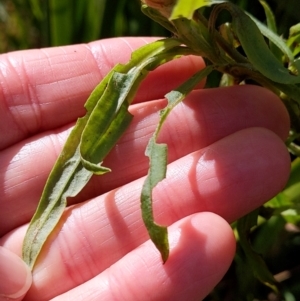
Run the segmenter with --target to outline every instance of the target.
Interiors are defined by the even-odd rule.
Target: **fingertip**
[[[22,299],[30,288],[32,281],[32,276],[29,268],[22,260],[22,259],[15,254],[4,247],[0,247],[0,301],[5,300],[22,300]]]
[[[260,86],[253,86],[249,85],[248,88],[258,92],[255,93],[258,103],[264,102],[265,104],[262,113],[269,118],[274,123],[268,128],[276,134],[284,141],[287,139],[289,133],[290,127],[290,117],[287,109],[283,102],[275,93],[270,90]]]
[[[197,296],[196,300],[200,300],[209,294],[217,284],[223,277],[229,268],[234,257],[236,244],[232,229],[228,223],[221,217],[211,212],[202,212],[190,216],[180,221],[176,229],[172,230],[173,226],[170,229],[170,244],[171,246],[170,257],[165,266],[166,270],[170,277],[175,290],[180,287],[181,289],[176,292],[177,300],[181,300],[188,296],[187,300],[193,300]],[[182,287],[187,287],[183,291]]]

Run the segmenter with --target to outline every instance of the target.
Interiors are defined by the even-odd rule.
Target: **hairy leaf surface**
[[[154,42],[143,47],[134,52],[128,64],[124,65],[117,65],[94,90],[85,104],[87,111],[86,115],[78,120],[69,137],[47,181],[37,209],[32,219],[26,234],[23,245],[23,259],[32,269],[41,250],[46,240],[57,224],[67,204],[67,198],[76,196],[88,182],[93,174],[103,174],[111,170],[100,165],[103,160],[128,126],[132,118],[127,109],[133,98],[140,83],[150,71],[172,59],[191,52],[187,47],[180,47],[181,42],[175,39],[166,39]]]
[[[141,202],[142,216],[150,237],[157,248],[160,251],[163,262],[167,261],[169,254],[169,246],[167,232],[167,227],[161,226],[154,222],[154,219],[152,207],[152,192],[154,188],[159,182],[165,178],[167,165],[167,145],[163,144],[157,144],[156,141],[161,128],[167,117],[174,107],[184,99],[188,93],[190,93],[200,81],[204,79],[213,70],[213,66],[209,66],[200,71],[176,89],[168,93],[166,96],[168,103],[167,107],[160,112],[160,120],[154,133],[148,144],[146,151],[146,155],[149,157],[150,165],[147,177],[144,183],[141,195]]]

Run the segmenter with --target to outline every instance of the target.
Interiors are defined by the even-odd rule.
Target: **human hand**
[[[32,279],[28,269],[14,254],[21,255],[21,247],[27,226],[35,210],[47,177],[76,119],[85,113],[83,105],[92,89],[116,63],[128,61],[131,51],[154,39],[124,38],[99,41],[90,44],[11,53],[0,56],[0,83],[1,87],[0,110],[0,186],[0,247],[0,300],[7,300],[3,295],[14,295],[15,300],[96,300],[198,300],[205,297],[221,279],[229,267],[235,253],[235,241],[229,223],[264,203],[283,188],[289,174],[290,161],[284,143],[289,127],[289,118],[280,100],[270,92],[257,86],[240,86],[207,90],[196,90],[181,104],[172,111],[163,128],[159,140],[169,145],[169,162],[167,178],[156,187],[154,193],[154,205],[155,219],[158,223],[169,226],[170,254],[168,261],[163,265],[159,253],[149,239],[141,218],[139,199],[141,189],[148,167],[148,160],[144,155],[144,150],[158,120],[158,111],[166,105],[163,95],[203,66],[203,60],[195,57],[186,57],[172,62],[156,70],[145,80],[130,110],[134,117],[132,124],[105,161],[105,165],[113,169],[111,173],[93,179],[78,197],[71,199],[61,221],[44,246],[34,269]]]

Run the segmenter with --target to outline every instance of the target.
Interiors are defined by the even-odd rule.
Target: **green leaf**
[[[232,15],[232,26],[248,59],[256,70],[269,79],[277,83],[286,84],[293,84],[300,83],[300,74],[296,75],[290,74],[290,71],[283,66],[269,49],[259,29],[254,21],[238,7],[231,3],[227,2],[214,7],[212,14],[216,18],[215,16],[225,9]]]
[[[137,73],[123,74],[117,72],[113,72],[107,85],[104,93],[98,102],[95,108],[91,114],[87,124],[82,134],[81,140],[80,151],[85,168],[89,169],[92,168],[93,172],[102,173],[103,167],[96,167],[98,162],[102,162],[106,156],[125,130],[131,121],[133,116],[128,111],[128,107],[131,101],[127,97],[131,89],[133,84],[137,79]]]
[[[292,50],[294,56],[297,56],[300,52],[300,23],[291,27],[289,31],[289,37],[286,43]]]
[[[294,61],[294,57],[292,52],[283,39],[272,31],[268,27],[253,16],[247,13],[247,14],[257,26],[262,34],[267,38],[268,38],[270,42],[276,46],[282,53],[282,54],[286,56],[290,62],[293,62]],[[281,61],[281,57],[279,57],[280,62]]]
[[[260,3],[263,7],[266,15],[267,21],[267,25],[270,30],[275,33],[277,33],[277,28],[275,18],[273,13],[271,9],[265,0],[259,0]]]
[[[291,167],[291,170],[288,182],[287,181],[286,188],[287,188],[295,184],[300,183],[300,158],[295,158],[297,159],[293,160]]]
[[[251,268],[256,278],[263,283],[274,290],[274,291],[278,293],[277,284],[272,274],[269,270],[266,264],[260,255],[254,251],[249,240],[249,235],[251,228],[257,225],[258,209],[248,214],[237,221],[237,229],[239,237],[239,241],[244,253],[247,262],[247,266]]]
[[[171,32],[175,34],[178,32],[171,22],[156,9],[153,8],[146,5],[142,5],[141,9],[144,14]]]
[[[275,82],[277,83],[273,83],[275,87],[276,87],[281,91],[287,96],[291,98],[295,101],[296,101],[299,106],[300,104],[300,87],[296,86],[298,85],[292,85],[279,83]]]
[[[266,15],[267,21],[267,28],[276,35],[277,33],[277,27],[275,17],[270,7],[265,0],[259,0],[260,3],[263,7]],[[280,62],[282,59],[282,55],[280,50],[276,44],[274,44],[270,39],[269,42],[269,46],[271,51]],[[283,42],[283,43],[285,46],[287,45]]]
[[[297,24],[296,24],[291,27],[290,26],[289,35],[291,37],[297,35],[300,33],[300,23],[299,23]]]
[[[149,157],[150,163],[148,174],[143,186],[141,196],[141,207],[143,220],[151,239],[159,251],[160,251],[163,262],[167,261],[169,254],[169,247],[167,233],[167,228],[159,225],[154,222],[154,219],[152,207],[152,191],[159,182],[164,179],[166,175],[167,159],[167,146],[164,144],[157,144],[156,141],[161,128],[168,115],[174,107],[184,99],[189,92],[193,90],[198,83],[202,80],[213,70],[213,66],[209,66],[198,72],[192,77],[176,89],[167,94],[166,97],[168,101],[168,104],[166,108],[160,111],[160,120],[154,133],[148,144],[145,155]]]
[[[32,269],[44,243],[58,222],[67,204],[67,197],[71,197],[76,196],[79,192],[86,184],[90,180],[92,173],[85,169],[80,163],[79,142],[80,137],[77,132],[81,132],[84,126],[83,120],[82,119],[78,121],[76,126],[70,135],[64,147],[63,151],[59,157],[47,181],[37,209],[29,225],[23,244],[23,259],[29,266]]]
[[[156,247],[160,251],[162,259],[165,263],[169,255],[169,248],[167,228],[159,225],[155,223],[152,210],[152,190],[161,180],[165,178],[166,174],[167,158],[167,146],[163,144],[155,144],[155,137],[152,137],[149,142],[145,154],[149,157],[150,165],[148,175],[144,183],[141,195],[141,202],[142,216],[149,235]]]
[[[179,0],[174,7],[172,13],[170,17],[170,20],[172,20],[180,18],[186,18],[190,20],[193,18],[193,15],[196,10],[202,7],[207,6],[211,6],[211,5],[225,2],[226,1],[218,0]]]
[[[98,166],[114,145],[130,123],[132,116],[128,113],[127,109],[132,100],[139,85],[148,72],[162,64],[183,54],[189,54],[190,50],[185,47],[180,47],[181,42],[175,39],[165,39],[148,44],[134,52],[128,64],[116,66],[92,92],[85,105],[87,112],[84,117],[79,118],[66,143],[47,181],[37,209],[31,221],[23,243],[23,259],[32,269],[41,250],[46,240],[57,224],[67,204],[67,198],[76,196],[89,181],[93,173],[100,174],[110,171],[107,167]]]

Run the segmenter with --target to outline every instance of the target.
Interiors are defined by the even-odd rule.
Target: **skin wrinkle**
[[[163,292],[165,287],[167,287],[168,283],[169,282],[165,279],[165,275],[164,269],[160,270],[158,274],[156,265],[151,262],[153,261],[147,261],[141,253],[137,253],[136,258],[137,256],[136,262],[135,260],[134,266],[137,263],[143,266],[141,270],[149,272],[151,275],[151,271],[155,275],[155,279],[157,283],[159,283],[160,290]],[[147,288],[147,283],[143,284],[142,278],[139,278],[135,277],[134,281],[128,284],[130,285],[134,288],[135,287],[142,287],[143,295],[141,296],[136,296],[136,300],[152,300],[153,292]],[[134,276],[134,270],[130,272],[132,273],[130,274]],[[133,287],[132,283],[136,283],[135,284]],[[137,282],[138,284],[137,286],[136,284]]]
[[[56,229],[54,234],[51,234],[50,241],[46,243],[45,248],[49,248],[52,243],[51,250],[55,244],[56,253],[60,253],[54,257],[60,260],[60,275],[65,275],[64,279],[68,279],[68,282],[64,281],[59,281],[56,285],[56,290],[58,290],[62,293],[73,287],[86,281],[90,275],[95,274],[98,267],[95,264],[94,259],[91,255],[92,253],[90,250],[91,244],[86,240],[86,236],[81,234],[85,232],[76,225],[76,229],[80,229],[79,233],[72,230],[73,225],[77,223],[77,219],[70,214],[71,209],[68,214],[62,219],[67,220],[59,223],[62,230]],[[44,277],[40,277],[40,273],[45,274],[43,264],[40,268],[37,264],[34,274],[37,291],[39,288],[39,282],[43,287],[43,282],[47,281]],[[71,241],[69,236],[70,230],[76,238],[76,251],[74,254],[73,248],[71,248],[74,237],[71,237]],[[49,300],[53,297],[51,291],[48,291],[48,295],[43,295],[43,300]],[[34,296],[35,292],[33,289],[27,296],[28,300]],[[85,267],[83,275],[81,268],[84,260],[90,264],[84,264]],[[46,278],[51,276],[53,272],[53,268],[50,268]],[[76,253],[85,254],[85,256],[76,257]],[[77,263],[79,257],[81,264]],[[41,258],[40,262],[45,261]]]
[[[31,183],[45,182],[48,175],[47,171],[40,166],[43,166],[43,157],[38,156],[41,147],[39,145],[28,143],[24,143],[26,144],[20,148],[17,144],[10,149],[4,150],[3,159],[7,159],[0,163],[3,167],[3,187],[0,192],[3,196],[2,201],[3,205],[2,210],[3,217],[7,214],[12,215],[10,212],[15,212],[16,214],[24,217],[24,219],[19,218],[19,222],[16,226],[20,226],[22,222],[28,221],[28,216],[31,216],[35,210],[36,206],[34,202],[30,202],[31,206],[27,206],[21,210],[19,202],[10,202],[15,197],[16,191],[21,191],[28,187],[32,187],[30,190],[33,195],[28,195],[28,199],[34,199],[36,196],[36,202],[42,191],[42,186],[38,190],[35,184],[33,187]],[[57,135],[53,134],[47,137],[47,143],[43,144],[44,137],[39,141],[42,146],[46,145],[44,155],[52,157],[54,161],[60,152],[60,147],[63,142],[60,134]],[[26,166],[22,166],[25,159],[29,160],[33,163],[30,167],[30,174],[26,164]],[[16,155],[11,158],[7,157],[9,153],[16,153]],[[0,223],[2,227],[3,223],[8,219],[2,218]],[[1,232],[7,230],[4,226]],[[12,219],[10,222],[14,223]]]
[[[256,185],[256,186],[251,188],[255,196],[254,198],[260,198],[263,196],[264,192],[264,190],[268,190],[268,187],[265,186],[265,183],[260,183],[260,185]],[[262,156],[258,156],[254,159],[255,163],[256,166],[260,165],[262,166],[266,166],[266,162],[264,159],[265,156],[262,155],[265,150],[262,147],[261,149],[258,153]],[[258,144],[256,142],[256,137],[252,135],[249,135],[248,142],[250,144],[250,148],[256,147],[254,146]],[[243,167],[248,165],[241,164],[237,166],[239,167]],[[272,154],[267,154],[267,156],[272,156]],[[245,171],[242,171],[246,174],[248,174],[244,172]],[[250,202],[251,202],[250,198],[249,201]],[[267,137],[264,138],[267,139]],[[252,166],[251,166],[252,168],[254,167]],[[247,186],[247,185],[248,184],[244,185]],[[249,203],[248,206],[250,205]]]
[[[124,45],[126,45],[130,51],[131,52],[133,52],[133,48],[132,47],[125,38],[122,37],[120,38],[122,42],[123,40]]]
[[[35,70],[32,69],[29,76],[27,72],[27,77],[31,76],[31,72],[41,72],[41,77],[35,82],[34,86],[36,89],[37,100],[42,94],[45,89],[49,88],[49,84],[53,86],[51,89],[52,101],[50,102],[47,97],[43,97],[43,103],[40,104],[41,108],[49,103],[53,107],[56,99],[62,102],[65,101],[65,106],[70,107],[70,101],[74,102],[74,97],[79,98],[84,94],[86,99],[87,90],[91,91],[90,84],[90,80],[86,89],[81,89],[81,93],[78,93],[74,96],[69,94],[65,87],[66,86],[65,82],[67,81],[70,82],[69,86],[78,81],[78,76],[91,77],[90,73],[86,72],[83,67],[81,74],[82,75],[78,74],[77,79],[75,77],[71,82],[68,78],[73,76],[74,70],[81,70],[76,65],[76,61],[73,63],[69,61],[72,59],[65,55],[66,51],[61,48],[61,52],[64,52],[63,55],[59,54],[55,55],[50,62],[46,63],[48,66],[51,62],[51,68],[46,68],[40,67]],[[56,82],[53,82],[53,74],[55,68],[61,68],[64,60],[68,63],[65,65],[64,72],[60,72],[56,77]],[[58,113],[62,112],[64,115],[64,117],[69,115],[72,116],[72,111],[68,110],[59,110]],[[34,64],[34,60],[29,59],[25,62],[29,69]],[[48,82],[45,80],[43,75],[46,71],[50,74]],[[87,60],[87,56],[88,54],[81,51],[81,56],[83,56],[83,60]],[[43,57],[46,57],[43,60],[44,63],[49,52],[45,50],[43,53]],[[31,128],[37,128],[37,126],[31,122],[27,123]],[[79,54],[78,60],[80,65],[84,64],[83,63]],[[26,95],[23,99],[30,99],[30,95]],[[43,52],[35,50],[36,53],[41,55]],[[47,122],[47,117],[45,118],[41,117],[44,122]],[[83,82],[87,82],[87,80],[83,80]],[[84,114],[84,110],[82,107],[82,111]],[[19,108],[15,107],[16,111]],[[25,72],[23,69],[22,74]],[[79,107],[79,104],[76,106]],[[45,110],[40,111],[44,112]],[[39,129],[36,129],[37,132]],[[73,68],[70,70],[69,68]],[[72,118],[73,120],[76,118]],[[22,135],[21,133],[18,135]],[[34,101],[37,102],[38,100]]]
[[[202,212],[203,211],[209,211],[209,207],[207,201],[207,199],[202,197],[201,194],[201,185],[199,188],[199,184],[200,182],[202,186],[208,179],[206,178],[202,179],[202,175],[205,175],[205,171],[208,170],[209,172],[209,168],[207,163],[204,159],[204,154],[205,150],[203,150],[199,158],[196,154],[197,153],[191,154],[193,161],[192,165],[196,163],[194,170],[191,166],[189,173],[188,172],[187,178],[189,178],[190,187],[190,191],[195,199],[201,201]],[[199,170],[199,166],[201,170],[200,172]],[[191,184],[194,183],[196,184]]]
[[[132,280],[126,286],[127,295],[127,299],[130,300],[151,300],[151,298],[152,292],[147,291],[147,285],[143,285],[143,281],[141,281],[142,277],[134,277],[135,273],[134,272],[136,268],[137,264],[135,263],[137,263],[143,267],[140,269],[151,273],[151,270],[155,270],[155,266],[151,266],[151,262],[147,262],[138,252],[137,257],[135,262],[130,264],[130,265],[131,266],[122,264],[122,273],[123,275],[118,277],[121,279],[125,278],[126,279],[130,278]],[[143,295],[138,294],[138,296],[136,292],[136,287],[142,287],[141,291],[143,291]],[[160,283],[159,278],[160,274],[156,274],[156,281]],[[118,281],[118,283],[121,283],[120,287],[122,287],[123,286],[122,281]],[[119,300],[123,297],[122,296],[121,294],[118,299],[115,300]],[[129,273],[125,275],[124,271],[125,270]],[[128,292],[130,292],[130,298],[128,298]],[[120,292],[120,290],[116,289],[116,287],[113,289]],[[160,289],[163,289],[162,285]]]
[[[208,112],[205,114],[202,113],[201,104],[200,107],[200,111],[199,109],[200,114],[196,114],[195,110],[194,112],[194,116],[195,118],[199,123],[200,126],[201,124],[201,128],[206,129],[208,129],[209,128],[208,117],[207,117],[209,113]],[[207,145],[210,140],[208,137],[209,133],[208,131],[202,130],[201,131],[201,140],[203,144],[203,145]],[[199,102],[201,102],[203,96],[201,95],[199,95]],[[188,105],[187,102],[186,105]]]
[[[79,226],[80,232],[76,233],[77,241],[80,245],[80,246],[76,253],[74,253],[72,252],[70,257],[72,260],[65,261],[68,267],[68,271],[72,271],[72,277],[76,284],[77,285],[86,281],[86,279],[89,279],[90,275],[94,275],[97,274],[98,268],[97,262],[94,256],[90,255],[96,253],[92,251],[94,243],[88,238],[91,237],[84,227],[85,221],[81,222]],[[83,274],[80,268],[83,264],[86,268],[84,269],[85,273]],[[85,256],[74,256],[77,253],[81,254],[85,254]],[[77,257],[77,261],[81,264],[79,266],[75,260],[73,260]],[[77,269],[72,269],[73,266],[77,266]]]
[[[116,284],[118,284],[117,278],[115,274],[111,272],[110,273],[110,269],[108,269],[107,275],[106,279],[107,277],[106,283],[107,281],[107,287],[110,288],[106,290],[109,292],[110,292],[110,298],[112,298],[112,300],[118,301],[119,299],[119,292],[118,294],[116,293],[120,291],[117,289],[116,288]],[[124,283],[124,279],[126,283],[126,276],[123,280],[123,284]],[[107,299],[106,297],[105,299]]]
[[[41,108],[41,104],[37,96],[35,87],[31,82],[30,77],[26,69],[26,63],[22,57],[21,64],[21,68],[22,76],[19,76],[21,84],[22,83],[26,83],[26,84],[23,88],[25,96],[26,97],[26,94],[29,102],[29,106],[31,106],[33,114],[32,113],[31,122],[35,121],[35,124],[33,124],[33,128],[40,128],[42,124],[43,117],[43,112]],[[31,129],[27,129],[27,135],[31,133],[32,131]],[[26,124],[22,125],[26,127]]]
[[[36,90],[35,86],[31,83],[30,78],[27,71],[25,66],[27,62],[24,61],[24,58],[22,58],[20,64],[20,73],[18,74],[21,85],[22,83],[22,88],[24,96],[24,98],[28,100],[27,106],[31,109],[31,113],[28,114],[31,115],[31,122],[33,123],[23,123],[21,127],[25,127],[25,129],[28,124],[29,125],[33,128],[40,128],[42,123],[43,117],[43,112],[41,109],[41,105],[38,99],[36,92],[33,91],[37,91]],[[26,135],[28,135],[32,132],[34,132],[33,130],[27,127],[26,131]],[[19,118],[15,118],[15,122],[18,123],[19,121],[24,119],[19,116],[17,117]]]
[[[154,218],[158,223],[162,223],[168,227],[173,221],[173,220],[177,220],[185,216],[186,208],[184,202],[180,202],[180,205],[174,206],[173,203],[173,197],[176,196],[180,199],[185,200],[185,195],[189,193],[188,189],[182,190],[180,186],[176,185],[170,185],[170,181],[176,182],[188,177],[189,164],[186,164],[186,168],[182,168],[181,164],[175,161],[171,164],[175,167],[171,169],[173,170],[167,169],[167,175],[165,179],[158,183],[153,192],[153,204]],[[169,211],[162,210],[160,204],[163,198],[164,207]],[[171,220],[166,220],[166,216],[171,217]],[[167,193],[163,192],[167,190]]]
[[[8,195],[10,191],[14,191],[19,185],[25,185],[30,181],[31,181],[37,177],[35,176],[31,177],[28,179],[24,179],[24,175],[28,174],[27,173],[27,170],[23,170],[23,160],[27,157],[29,153],[31,153],[36,154],[32,150],[29,144],[28,146],[29,150],[28,151],[27,146],[24,150],[22,149],[14,156],[11,159],[7,158],[9,162],[8,164],[10,168],[7,170],[5,165],[3,165],[3,171],[0,172],[5,175],[4,176],[4,186],[3,191],[2,189],[4,195]],[[18,183],[17,179],[22,179]],[[16,182],[16,184],[11,184],[11,182]],[[4,154],[4,158],[6,157]]]
[[[61,101],[63,98],[66,102],[66,106],[71,109],[73,101],[69,94],[68,90],[66,90],[66,82],[68,83],[69,82],[69,78],[72,78],[74,70],[69,67],[72,66],[72,68],[76,68],[76,64],[76,60],[73,64],[67,63],[65,68],[63,69],[69,71],[68,73],[64,71],[63,75],[65,77],[55,82],[55,88],[58,88],[59,92],[58,94],[66,96],[64,97],[57,97],[57,101]],[[68,109],[69,110],[62,110],[62,115],[63,113],[64,117],[69,116],[71,116],[66,119],[69,120],[74,120],[72,111]],[[81,74],[76,74],[77,79],[82,78],[81,82],[83,83],[87,82],[83,79],[90,74],[87,73],[87,72],[81,72]],[[64,60],[68,62],[69,58],[68,59],[68,54],[65,49],[66,48],[62,47],[60,48],[63,53],[62,57],[66,57]],[[82,64],[86,61],[87,63],[87,52],[84,52],[83,57],[84,58],[79,61],[83,62],[80,64]],[[80,69],[85,70],[83,68],[77,68],[77,70],[82,70]],[[81,93],[77,93],[77,97],[79,97]],[[51,64],[54,65],[56,64]],[[53,68],[52,71],[53,73]],[[84,108],[83,111],[84,113]]]
[[[54,159],[55,157],[55,161],[58,158],[61,152],[61,147],[63,144],[65,142],[59,139],[59,135],[52,134],[48,136],[49,139],[47,144],[48,144],[47,150],[48,149],[52,149],[49,151],[50,155],[51,153]]]
[[[17,73],[9,59],[9,55],[3,55],[5,60],[6,64],[1,64],[6,66],[5,67],[0,69],[2,70],[5,69],[6,71],[4,75],[2,78],[6,81],[6,86],[4,86],[4,84],[1,80],[1,85],[2,89],[1,90],[3,94],[3,101],[0,102],[4,104],[7,109],[6,111],[7,115],[11,116],[12,120],[15,120],[15,116],[13,112],[12,106],[8,104],[12,102],[14,103],[13,98],[14,100],[13,95],[10,91],[8,93],[9,87],[9,86],[7,82],[8,77],[13,77],[14,79],[19,78]],[[17,130],[21,132],[23,131],[23,128],[18,125],[18,123],[13,123],[14,126],[17,126]],[[13,76],[9,76],[10,73],[13,73]],[[10,95],[12,96],[8,98],[6,95]],[[7,70],[8,70],[10,71],[8,73]],[[13,128],[9,129],[12,130],[12,129]],[[2,73],[3,75],[3,70]]]
[[[115,65],[112,61],[112,54],[116,55],[116,53],[112,51],[111,50],[111,45],[108,43],[102,44],[97,44],[95,51],[94,50],[94,44],[93,42],[88,44],[88,47],[93,55],[102,79],[105,77],[114,66]]]
[[[40,62],[40,67],[41,65],[43,69],[44,68],[43,72],[51,73],[51,78],[53,78],[55,77],[55,73],[54,75],[52,65],[51,59],[48,54],[47,49],[44,49],[42,48],[40,53],[43,54],[43,59],[41,64]],[[41,57],[38,57],[38,61],[41,61],[40,58]],[[44,60],[44,58],[47,62],[45,65]],[[50,81],[49,83],[51,83]]]
[[[222,129],[218,128],[220,127],[222,128],[224,127],[222,123],[223,122],[218,122],[219,127],[214,125],[214,127],[210,126],[212,120],[214,120],[218,117],[218,120],[222,120],[222,116],[224,116],[224,111],[221,104],[219,100],[214,97],[212,101],[213,105],[211,105],[207,114],[205,115],[202,114],[201,117],[203,116],[204,125],[206,128],[210,128],[210,131],[207,131],[206,134],[205,141],[209,141],[213,139],[208,137],[209,136],[214,137],[218,136],[218,132]],[[231,121],[227,119],[229,118],[225,118],[226,122],[230,122]],[[219,114],[219,108],[222,113],[223,114]],[[208,144],[207,142],[206,145]]]
[[[165,132],[167,132],[168,137],[163,140],[172,141],[168,143],[168,149],[172,149],[172,157],[168,156],[168,162],[172,162],[176,158],[181,157],[178,155],[182,153],[182,148],[184,148],[183,144],[179,144],[172,139],[171,137],[175,135],[179,137],[184,137],[184,145],[189,145],[191,150],[196,150],[197,147],[195,141],[191,132],[189,132],[187,136],[182,130],[184,124],[186,128],[192,128],[191,123],[188,118],[184,111],[186,111],[188,107],[184,103],[180,103],[174,108],[168,117],[170,122],[164,126],[163,126],[162,130],[165,137]],[[172,123],[176,125],[172,127],[167,125]],[[176,120],[182,120],[179,124]],[[173,119],[176,122],[172,122]]]
[[[252,195],[254,199],[263,195],[262,186],[263,185],[255,185],[255,187],[252,187]],[[249,144],[249,148],[251,149],[251,148],[255,147],[256,144],[254,140],[252,135],[248,135],[247,140],[247,144]],[[246,164],[239,164],[238,167],[241,171],[241,168],[243,168],[243,173],[247,174],[247,172],[245,172],[245,166],[252,168]],[[251,199],[245,199],[245,201],[247,204],[247,206],[249,206],[249,202],[251,202]],[[258,165],[257,161],[258,157],[256,157],[255,160],[257,165]],[[257,191],[257,190],[259,190],[258,194]],[[250,179],[247,181],[251,181]],[[261,154],[261,152],[258,153]],[[251,174],[251,169],[250,171]],[[238,179],[237,182],[239,181]],[[253,194],[254,192],[254,196]],[[244,181],[245,183],[245,180]],[[237,184],[238,186],[238,183]]]
[[[101,254],[105,254],[107,250],[112,256],[112,250],[119,250],[119,244],[125,242],[128,244],[128,247],[133,244],[130,234],[126,220],[122,217],[127,213],[122,211],[122,215],[120,214],[121,210],[117,208],[123,204],[120,204],[120,198],[111,195],[113,193],[108,193],[104,198],[104,200],[98,201],[100,205],[97,204],[97,199],[87,206],[92,208],[88,211],[90,211],[94,214],[97,212],[96,216],[94,218],[95,228],[101,228],[103,233],[106,235],[99,237],[94,237],[94,240],[99,241],[99,245],[96,247],[102,249]],[[104,259],[100,260],[98,266],[101,265],[99,268],[103,269],[109,265]],[[90,228],[91,224],[88,217],[84,217],[85,222],[88,222]],[[116,236],[120,238],[120,242],[113,242],[113,237],[115,240]],[[99,251],[96,251],[97,257],[102,255],[99,255]],[[124,202],[126,197],[122,195]],[[126,246],[124,251],[121,251],[126,253]],[[114,201],[109,199],[113,197]],[[94,210],[96,205],[97,211]],[[105,210],[103,210],[103,206],[105,206]],[[100,214],[101,211],[104,214]],[[92,233],[86,233],[89,235]],[[123,211],[130,210],[127,209]],[[109,247],[109,250],[106,248]]]
[[[131,221],[133,215],[138,214],[134,209],[130,217],[127,213],[131,209],[132,212],[132,206],[127,206],[128,200],[126,197],[126,193],[118,193],[119,189],[107,193],[104,203],[106,214],[106,219],[110,228],[112,232],[112,236],[117,239],[116,245],[114,249],[119,249],[119,245],[124,245],[129,246],[135,245],[135,244],[132,238],[132,232],[130,229],[132,228]],[[131,248],[125,247],[122,254],[126,254]]]
[[[99,73],[99,78],[104,78],[105,76],[108,72],[111,67],[107,68],[107,65],[111,66],[110,57],[106,55],[106,52],[103,44],[100,44],[100,48],[99,50],[99,45],[96,46],[98,47],[94,52],[93,47],[93,43],[87,43],[89,44],[85,44],[85,46],[90,52],[91,53],[95,63],[97,65]],[[95,58],[98,57],[98,59]],[[100,62],[104,61],[103,62],[103,63]],[[100,59],[101,57],[101,61]]]
[[[57,248],[59,251],[59,257],[62,264],[60,265],[61,271],[66,276],[63,278],[68,279],[68,284],[64,283],[64,289],[68,290],[67,289],[75,286],[80,282],[78,278],[80,278],[81,275],[80,270],[78,267],[78,265],[74,264],[71,248],[69,247],[68,240],[69,240],[68,235],[64,235],[64,230],[62,229],[58,240],[56,244],[57,244]],[[73,234],[73,235],[78,238],[77,232]],[[90,257],[88,253],[87,255],[89,257]]]
[[[82,229],[80,233],[82,244],[84,251],[80,253],[89,254],[96,254],[98,246],[101,245],[101,241],[99,237],[100,231],[97,236],[95,232],[91,233],[88,227],[90,227],[90,223],[94,223],[99,224],[104,219],[94,218],[91,210],[84,211],[80,210],[75,216],[74,222],[77,228],[78,223],[79,225],[79,229]],[[89,261],[85,256],[84,258],[85,266],[89,266],[89,274],[87,274],[85,278],[89,278],[89,275],[96,275],[100,267],[99,264],[94,256],[91,256]],[[100,242],[98,245],[94,243],[95,240]],[[85,222],[88,221],[88,223]],[[97,229],[97,227],[94,228]],[[82,282],[77,283],[83,283]]]
[[[196,164],[195,170],[190,174],[192,175],[191,179],[196,178],[196,187],[194,190],[198,195],[198,197],[201,201],[201,206],[203,205],[205,209],[202,211],[210,211],[214,212],[215,208],[211,208],[210,202],[208,202],[209,199],[214,197],[214,192],[222,189],[228,195],[228,199],[231,200],[230,194],[232,190],[232,185],[241,185],[237,181],[241,180],[239,178],[229,181],[234,176],[230,173],[232,161],[229,166],[226,161],[225,165],[223,160],[221,159],[221,164],[215,159],[218,158],[223,158],[223,154],[219,152],[212,145],[205,148],[202,155],[200,160],[204,163],[202,164],[198,164],[199,160]],[[200,166],[208,171],[204,179],[203,180],[201,176],[202,172],[201,172],[196,168]],[[203,189],[210,197],[207,197],[202,194]],[[225,184],[218,179],[226,179]],[[220,204],[219,209],[221,209],[222,205]],[[217,165],[221,165],[221,170],[219,166]],[[225,189],[229,187],[231,189]],[[224,206],[228,206],[226,203]],[[213,171],[211,175],[211,170]],[[237,153],[239,152],[237,149]]]

